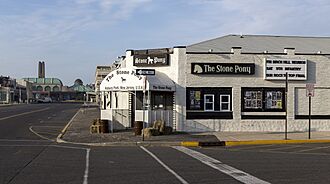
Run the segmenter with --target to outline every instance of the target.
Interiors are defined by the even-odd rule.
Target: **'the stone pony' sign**
[[[194,74],[217,74],[222,75],[220,74],[235,75],[253,75],[255,72],[255,64],[251,63],[192,63],[191,66],[191,73]]]

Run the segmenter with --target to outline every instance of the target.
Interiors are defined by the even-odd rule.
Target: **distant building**
[[[25,103],[29,99],[31,92],[30,83],[19,80],[13,79],[8,76],[0,76],[0,104],[19,103]]]
[[[96,102],[100,102],[100,85],[103,80],[108,74],[114,70],[118,69],[119,68],[124,66],[121,66],[124,62],[126,56],[119,56],[117,60],[113,62],[114,63],[108,66],[98,66],[96,67],[95,78],[94,84],[95,86]]]
[[[49,97],[51,92],[59,92],[62,90],[63,84],[61,80],[57,78],[23,78],[23,80],[27,81],[31,83],[32,83],[32,93],[34,98]]]
[[[0,103],[7,104],[12,102],[13,100],[14,102],[14,91],[16,88],[16,80],[14,79],[12,79],[8,76],[0,76]]]
[[[45,78],[45,62],[39,62],[38,69],[38,78]]]
[[[110,66],[98,66],[96,67],[95,78],[95,90],[96,98],[96,102],[99,102],[100,100],[100,85],[103,79],[112,71],[112,67]]]

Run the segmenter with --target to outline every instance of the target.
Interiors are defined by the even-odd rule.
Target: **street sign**
[[[155,75],[155,69],[136,69],[136,73],[139,75]]]
[[[314,97],[314,84],[312,83],[307,83],[306,86],[306,97]]]

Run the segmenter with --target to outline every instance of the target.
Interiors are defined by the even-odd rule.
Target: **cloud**
[[[44,5],[40,5],[35,7],[31,6],[31,11],[26,11],[25,13],[9,14],[1,15],[0,22],[2,29],[0,29],[0,40],[10,36],[12,40],[22,45],[30,46],[37,45],[58,45],[56,44],[72,41],[75,35],[87,30],[107,27],[112,25],[119,21],[129,18],[137,8],[151,1],[149,0],[127,0],[123,1],[119,0],[74,0],[70,1],[56,0],[54,6]]]

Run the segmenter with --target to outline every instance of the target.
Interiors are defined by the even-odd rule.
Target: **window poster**
[[[195,109],[200,109],[201,107],[201,91],[193,90],[191,90],[190,93],[190,108]]]
[[[245,108],[248,109],[258,109],[262,108],[262,92],[260,91],[246,91],[245,94],[244,98],[245,100]]]
[[[269,109],[282,109],[282,92],[278,91],[268,91],[266,94],[266,108]]]

